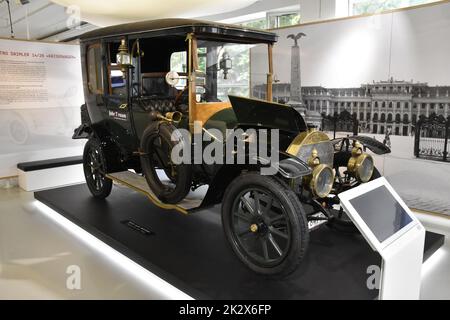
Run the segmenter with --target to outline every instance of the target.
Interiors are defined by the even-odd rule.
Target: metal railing
[[[433,115],[427,118],[423,116],[418,120],[415,129],[415,134],[414,155],[418,158],[441,161],[450,161],[450,158],[448,153],[450,149],[449,134],[450,136],[450,117],[446,119],[442,116],[438,117]]]

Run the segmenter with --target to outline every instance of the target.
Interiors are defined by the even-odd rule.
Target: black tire
[[[257,173],[246,173],[240,175],[231,182],[225,193],[222,204],[222,222],[225,235],[232,249],[243,264],[253,271],[262,275],[278,278],[283,278],[294,272],[306,254],[309,241],[309,233],[307,220],[305,212],[296,194],[280,180],[271,176],[263,176]],[[260,214],[252,214],[248,206],[253,202],[253,208],[259,207]],[[239,231],[239,221],[244,228]],[[253,240],[254,246],[250,248]]]
[[[333,209],[329,211],[334,217],[327,225],[332,228],[338,231],[345,233],[359,233],[359,231],[352,221],[346,214],[342,207],[338,209]],[[344,166],[346,169],[349,160],[351,156],[351,152],[344,152],[339,155],[335,160],[335,167],[343,168]],[[370,181],[374,180],[382,176],[379,171],[375,166]],[[353,188],[361,184],[358,183],[353,186]]]
[[[100,199],[104,199],[110,195],[112,188],[113,183],[110,179],[105,176],[107,169],[106,159],[99,140],[95,138],[90,138],[87,142],[84,148],[83,157],[83,165],[84,173],[87,185],[91,193],[95,198]]]
[[[173,132],[177,130],[173,125],[166,123],[152,123],[144,132],[141,141],[141,149],[144,154],[141,157],[141,164],[144,175],[150,188],[160,200],[166,203],[175,204],[183,200],[189,192],[192,182],[192,166],[188,164],[173,165],[171,159],[171,152],[174,146],[181,141],[172,141],[171,137]],[[166,173],[170,181],[162,181],[157,172],[157,168],[163,169]]]

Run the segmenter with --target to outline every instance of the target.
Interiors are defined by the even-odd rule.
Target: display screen
[[[397,201],[385,186],[381,186],[373,190],[349,201],[351,204],[381,244],[382,242],[412,222],[412,218],[410,216]]]

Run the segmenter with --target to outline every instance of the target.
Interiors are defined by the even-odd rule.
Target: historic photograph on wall
[[[450,203],[447,199],[450,170],[449,162],[450,138],[450,58],[450,2],[383,14],[310,24],[275,30],[279,36],[279,41],[274,48],[274,101],[290,104],[303,115],[310,126],[326,131],[333,137],[356,134],[371,136],[391,147],[392,154],[377,160],[392,183],[403,190],[403,196],[408,199],[411,206],[450,214]],[[252,79],[251,87],[255,97],[265,98],[263,85]],[[260,68],[256,50],[252,50],[252,68]],[[419,189],[423,189],[426,184],[430,194],[417,196]],[[435,203],[433,208],[426,207],[424,197]]]

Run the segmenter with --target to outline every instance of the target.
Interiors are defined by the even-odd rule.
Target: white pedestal
[[[420,298],[421,276],[421,269],[423,261],[423,255],[425,236],[426,232],[422,225],[418,224],[415,229],[410,232],[405,233],[400,241],[398,240],[380,252],[383,259],[382,266],[381,275],[380,292],[379,296],[380,300],[417,300]]]
[[[355,224],[371,247],[380,254],[383,260],[382,262],[379,300],[385,300],[402,299],[415,300],[420,298],[420,285],[425,237],[426,230],[385,178],[382,177],[344,192],[339,195],[341,203],[347,214]]]
[[[18,168],[19,186],[26,191],[34,191],[81,183],[85,181],[82,164],[75,164],[77,165],[72,165],[53,168],[25,172],[19,169]]]

